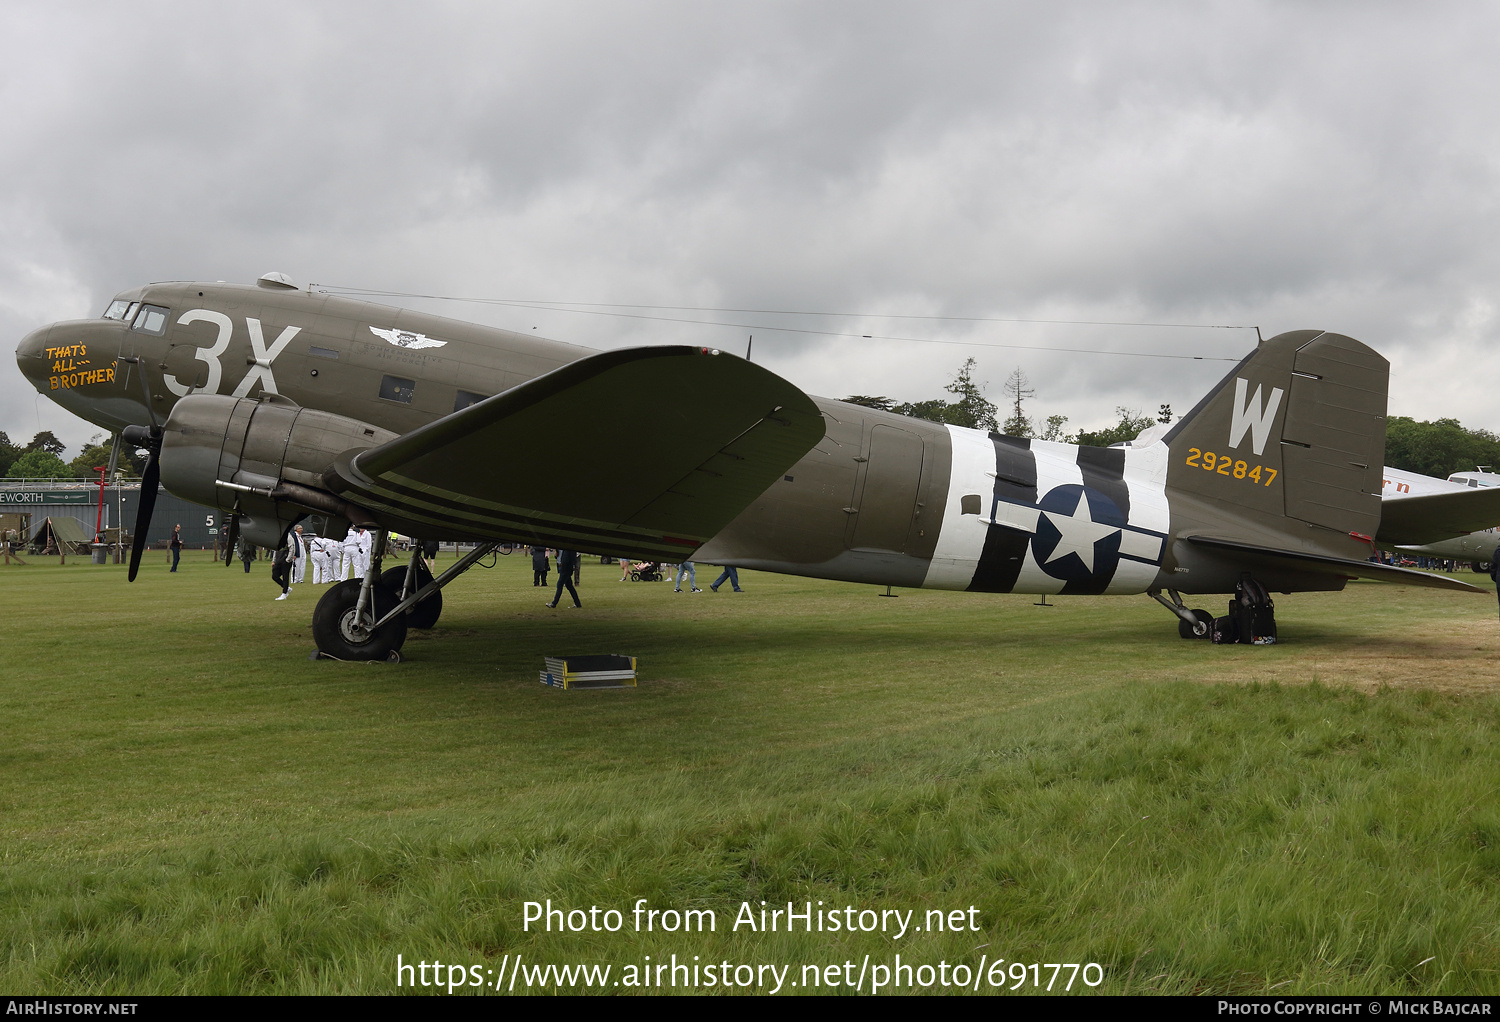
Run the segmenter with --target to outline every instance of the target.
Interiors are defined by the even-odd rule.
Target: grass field
[[[1278,597],[1281,646],[1245,649],[1178,640],[1174,619],[1144,597],[1035,599],[909,591],[885,600],[872,588],[742,572],[746,593],[673,594],[669,583],[617,583],[618,567],[584,564],[582,611],[547,610],[520,554],[450,586],[439,628],[409,637],[401,666],[309,662],[312,585],[277,603],[263,564],[250,577],[192,555],[170,576],[156,554],[132,586],[119,568],[32,561],[0,570],[6,641],[0,681],[0,991],[15,993],[385,993],[397,990],[397,961],[458,963],[491,982],[516,963],[611,966],[605,989],[626,993],[661,963],[787,967],[782,992],[806,992],[816,965],[820,990],[870,989],[880,966],[978,967],[1001,958],[1000,987],[1035,988],[1004,970],[1017,963],[1098,963],[1099,992],[1500,993],[1500,634],[1494,598],[1355,583],[1345,593]],[[742,903],[898,912],[963,911],[959,931],[769,932],[732,927]],[[638,690],[564,693],[537,684],[544,654],[628,652],[641,658]],[[621,911],[619,932],[549,932],[522,925],[526,901]],[[654,910],[714,910],[714,932],[636,932],[630,911],[640,898]],[[514,992],[549,992],[556,984],[524,970]],[[776,986],[764,969],[748,991]]]

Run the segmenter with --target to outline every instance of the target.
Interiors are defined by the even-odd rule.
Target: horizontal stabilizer
[[[1201,546],[1230,551],[1253,562],[1248,568],[1263,566],[1273,568],[1368,579],[1393,583],[1483,593],[1488,591],[1449,577],[1365,561],[1263,547],[1234,541],[1194,535],[1188,541]]]
[[[1382,501],[1380,526],[1376,538],[1382,543],[1393,545],[1423,545],[1494,527],[1500,524],[1500,487],[1483,487],[1406,496],[1388,497]]]
[[[399,530],[432,539],[520,539],[547,546],[679,561],[723,528],[824,437],[822,412],[804,392],[764,368],[733,355],[701,347],[665,346],[610,351],[584,358],[368,450],[341,456],[325,476],[325,485]]]

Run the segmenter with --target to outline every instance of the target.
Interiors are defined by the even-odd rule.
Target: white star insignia
[[[1087,497],[1080,493],[1078,504],[1071,516],[1051,511],[1043,511],[1044,516],[1059,530],[1060,539],[1045,564],[1051,564],[1071,553],[1077,554],[1088,572],[1093,573],[1095,542],[1122,531],[1116,526],[1100,523],[1091,520]]]

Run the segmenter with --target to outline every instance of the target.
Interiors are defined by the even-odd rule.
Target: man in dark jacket
[[[579,566],[579,556],[576,551],[566,550],[558,550],[557,557],[558,580],[553,600],[545,605],[555,609],[565,587],[574,600],[573,608],[581,608],[581,603],[573,583],[574,575]]]
[[[272,581],[282,590],[275,600],[286,600],[290,593],[290,582],[291,560],[285,546],[279,546],[273,555],[271,575]]]
[[[289,531],[285,545],[277,550],[276,558],[273,564],[272,579],[282,586],[282,594],[275,598],[282,601],[290,596],[290,584],[296,580],[296,572],[298,564],[306,556],[306,549],[302,541],[300,531]]]
[[[530,548],[533,563],[534,575],[534,586],[540,586],[544,587],[547,583],[547,575],[549,571],[549,563],[546,547],[534,546]]]
[[[1497,585],[1497,594],[1500,594],[1500,546],[1497,546],[1491,557],[1489,574],[1492,579],[1496,581]]]

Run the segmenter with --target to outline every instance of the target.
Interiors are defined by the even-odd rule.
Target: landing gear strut
[[[404,567],[393,567],[382,574],[379,581],[380,585],[396,594],[399,601],[422,589],[434,579],[423,562],[421,545],[414,547],[410,562]],[[429,629],[435,626],[442,610],[442,597],[440,589],[435,589],[406,612],[408,628]]]
[[[1155,600],[1160,603],[1179,618],[1179,636],[1185,639],[1207,638],[1211,636],[1213,617],[1207,610],[1199,609],[1189,610],[1176,590],[1168,590],[1171,597],[1170,601],[1163,597],[1159,589],[1147,593]]]
[[[313,634],[320,654],[342,660],[398,660],[408,627],[431,627],[441,610],[440,590],[500,545],[496,542],[481,544],[434,580],[421,564],[417,553],[409,566],[381,573],[388,532],[380,529],[375,538],[371,567],[362,580],[350,580],[334,586],[320,600],[314,613]],[[387,582],[394,575],[395,586]]]

